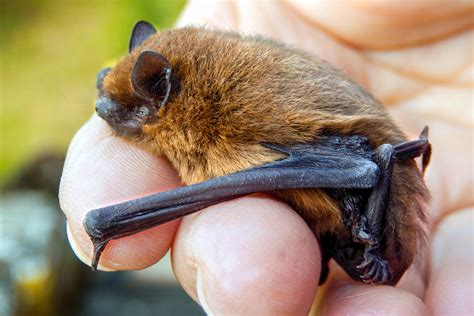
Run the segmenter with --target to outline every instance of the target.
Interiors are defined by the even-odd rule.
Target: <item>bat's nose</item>
[[[113,101],[108,98],[104,97],[100,98],[96,101],[96,111],[98,115],[102,118],[106,120],[109,119],[117,108],[117,106]]]

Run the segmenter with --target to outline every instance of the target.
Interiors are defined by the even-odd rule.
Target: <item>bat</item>
[[[321,243],[323,251],[323,270],[319,282],[324,282],[328,273],[327,263],[332,257],[353,279],[372,284],[396,284],[415,258],[424,242],[427,219],[425,208],[430,196],[422,177],[431,157],[431,146],[428,140],[428,128],[423,129],[418,139],[409,141],[377,100],[338,69],[317,57],[266,38],[192,27],[157,32],[151,24],[140,20],[133,28],[129,45],[129,54],[113,67],[98,73],[96,113],[109,124],[116,135],[156,155],[165,155],[176,169],[187,186],[88,212],[83,224],[95,247],[91,267],[96,269],[102,252],[110,240],[130,235],[192,213],[217,203],[256,192],[268,192],[289,204],[303,217]],[[420,156],[422,161],[420,169],[414,159]]]

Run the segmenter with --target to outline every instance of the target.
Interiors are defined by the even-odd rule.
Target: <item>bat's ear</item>
[[[145,40],[152,35],[156,33],[156,31],[154,27],[149,23],[145,21],[140,21],[135,24],[135,25],[132,30],[131,37],[129,43],[129,52],[131,52],[134,48],[138,46]]]
[[[131,83],[137,95],[144,99],[152,102],[162,107],[168,99],[171,89],[171,67],[167,59],[157,52],[151,51],[143,51],[139,56],[136,61],[131,74]]]

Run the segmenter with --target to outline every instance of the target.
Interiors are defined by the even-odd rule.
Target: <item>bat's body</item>
[[[139,200],[90,212],[84,223],[97,248],[96,261],[107,241],[136,232],[233,197],[267,190],[290,204],[308,223],[321,241],[329,257],[334,257],[353,278],[372,283],[395,284],[412,261],[424,235],[423,226],[426,220],[423,209],[429,195],[413,158],[425,153],[424,165],[428,164],[429,148],[425,132],[418,141],[409,142],[377,100],[339,71],[315,57],[265,39],[241,37],[232,33],[221,33],[199,28],[185,28],[154,34],[154,29],[148,23],[140,22],[133,31],[130,45],[131,53],[108,73],[102,73],[99,82],[100,97],[97,104],[97,111],[120,136],[158,155],[165,155],[178,171],[184,183],[191,186]]]

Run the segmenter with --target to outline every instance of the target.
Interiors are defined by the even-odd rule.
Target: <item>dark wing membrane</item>
[[[265,165],[216,178],[200,183],[110,206],[90,211],[84,221],[84,225],[96,248],[93,268],[97,263],[98,257],[108,241],[135,233],[192,213],[214,204],[236,197],[258,192],[268,192],[284,189],[313,188],[372,188],[379,180],[379,169],[375,163],[369,159],[370,155],[358,153],[347,147],[321,143],[316,144],[300,145],[288,149],[272,145],[265,146],[287,154],[286,158]]]

